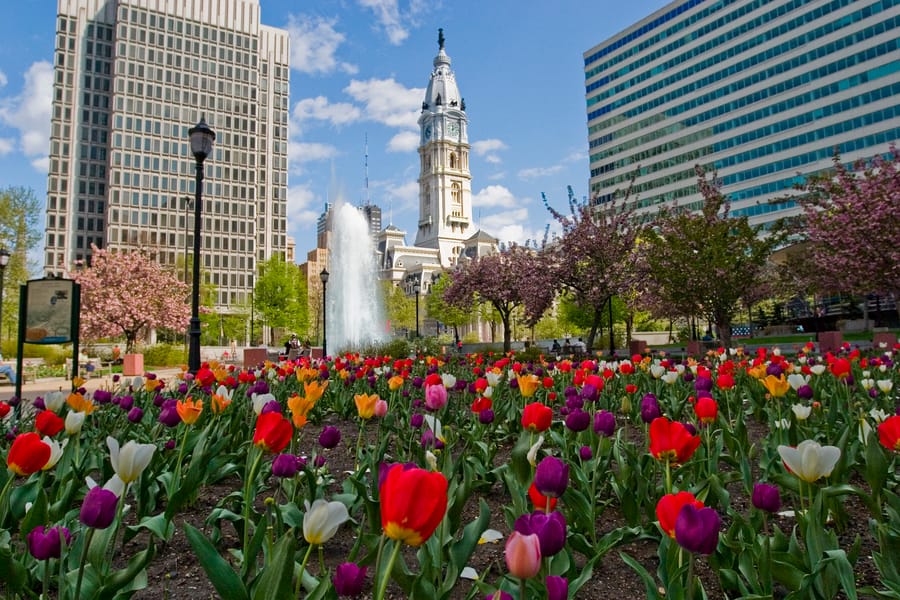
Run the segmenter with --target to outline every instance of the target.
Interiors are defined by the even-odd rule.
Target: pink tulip
[[[441,384],[434,384],[426,387],[425,396],[425,405],[428,410],[435,411],[439,410],[445,406],[447,402],[447,389]]]
[[[537,574],[541,565],[540,540],[536,534],[523,535],[515,530],[507,540],[505,547],[505,557],[508,570],[511,574],[522,579],[531,578]]]
[[[383,418],[387,413],[388,409],[388,403],[384,400],[380,399],[376,400],[374,408],[374,416],[379,418]]]

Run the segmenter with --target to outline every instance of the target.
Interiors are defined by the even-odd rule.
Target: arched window
[[[457,217],[463,216],[462,193],[460,182],[453,182],[451,185],[451,215]]]
[[[451,151],[449,159],[450,165],[451,168],[455,169],[459,168],[459,164],[457,154]]]

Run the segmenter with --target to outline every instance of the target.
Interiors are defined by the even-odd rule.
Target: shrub
[[[187,359],[186,358],[183,346],[170,344],[157,344],[143,348],[144,361],[145,365],[160,367],[165,366],[173,366],[185,363]]]

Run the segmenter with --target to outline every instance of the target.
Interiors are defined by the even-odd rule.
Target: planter
[[[821,353],[834,352],[839,350],[843,342],[843,336],[841,331],[827,331],[818,333],[819,349]]]
[[[243,363],[244,367],[250,367],[254,368],[261,364],[265,363],[268,358],[268,353],[266,348],[245,348],[243,351]]]
[[[123,376],[132,376],[143,375],[144,371],[144,365],[143,354],[125,354],[123,358]]]
[[[873,348],[877,350],[882,349],[887,350],[891,350],[897,342],[897,335],[888,331],[876,332],[873,335]]]

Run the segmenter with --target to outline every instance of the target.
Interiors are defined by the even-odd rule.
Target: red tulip
[[[43,410],[35,417],[35,429],[43,436],[52,437],[65,428],[65,420],[49,410]]]
[[[529,486],[528,495],[536,510],[544,511],[548,511],[548,501],[549,503],[549,510],[552,511],[555,509],[558,499],[554,497],[549,497],[545,496],[537,489],[536,485],[533,481],[530,487]]]
[[[380,487],[380,494],[382,526],[387,537],[417,547],[424,543],[433,533],[444,517],[448,503],[447,495],[448,481],[442,473],[416,468],[407,468],[399,464],[391,467]]]
[[[681,422],[670,421],[665,416],[654,419],[649,428],[650,442],[650,453],[660,461],[667,461],[673,464],[681,464],[687,461],[699,445],[701,441],[699,436],[690,434]]]
[[[701,424],[707,425],[715,422],[717,418],[718,407],[717,403],[713,398],[706,396],[697,399],[694,405],[694,410],[697,417]]]
[[[539,402],[534,402],[525,406],[521,421],[523,427],[532,431],[542,432],[550,428],[552,421],[552,409]]]
[[[39,471],[46,465],[51,456],[51,447],[43,442],[39,434],[34,432],[29,432],[18,435],[13,442],[8,452],[7,461],[8,468],[19,476],[27,476]]]
[[[890,450],[894,450],[900,452],[900,415],[895,415],[884,420],[878,427],[878,434],[880,443],[886,448]]]
[[[723,390],[728,390],[732,389],[735,385],[734,376],[730,373],[720,373],[716,379],[716,383],[719,388]]]
[[[276,412],[263,413],[258,417],[254,434],[253,443],[258,447],[264,451],[277,454],[282,452],[286,448],[290,441],[293,434],[293,429],[290,421],[281,414]]]
[[[694,495],[689,492],[684,491],[674,494],[668,494],[662,497],[657,504],[656,509],[657,518],[659,519],[660,528],[672,538],[675,538],[675,527],[676,521],[681,510],[684,506],[690,504],[697,508],[701,508],[704,506],[702,502],[696,499]]]

